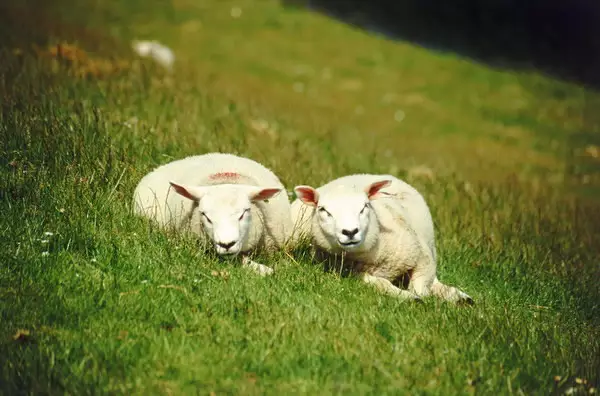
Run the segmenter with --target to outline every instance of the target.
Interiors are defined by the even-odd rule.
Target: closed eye
[[[327,214],[330,218],[331,216],[331,214],[323,207],[319,207],[318,210],[319,212]]]
[[[364,213],[366,209],[370,207],[369,203],[366,203],[365,205],[360,212],[360,214],[363,214]]]
[[[212,224],[212,222],[208,216],[203,212],[201,212],[201,214],[206,221],[210,224]]]
[[[240,217],[239,216],[239,220],[242,220],[246,214],[251,210],[249,209],[245,209],[242,213]]]

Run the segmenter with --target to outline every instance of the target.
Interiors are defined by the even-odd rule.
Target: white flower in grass
[[[44,257],[49,256],[50,252],[49,254],[49,251],[45,251],[41,253],[41,256]]]
[[[49,242],[49,240],[45,239],[39,241],[43,244],[48,244]]]
[[[132,129],[136,124],[137,126],[138,121],[137,117],[133,117],[123,123],[127,128]]]
[[[90,261],[93,263],[96,263],[97,261],[97,259],[96,258],[92,258]]]
[[[143,284],[147,284],[149,281],[145,279],[146,280],[142,280],[141,283]]]
[[[45,234],[43,235],[48,236],[52,236],[55,234],[49,231],[47,231],[43,233]]]

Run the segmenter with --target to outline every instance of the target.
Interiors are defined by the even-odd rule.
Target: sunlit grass
[[[512,74],[372,36],[300,9],[284,9],[275,1],[80,2],[46,9],[32,0],[17,12],[4,9],[1,79],[0,158],[0,336],[0,391],[4,393],[249,394],[363,394],[550,393],[598,386],[600,362],[598,272],[600,207],[592,194],[583,195],[574,185],[591,192],[598,184],[597,125],[587,106],[598,101],[595,93],[532,74]],[[230,151],[256,159],[274,170],[290,189],[296,184],[318,184],[351,172],[391,172],[413,183],[429,201],[438,232],[439,277],[473,295],[477,305],[467,310],[429,299],[422,305],[402,304],[355,281],[323,273],[304,248],[263,258],[277,273],[266,280],[199,250],[193,237],[165,233],[130,213],[132,192],[140,178],[155,166],[183,156],[213,151]],[[161,40],[174,50],[178,60],[171,75],[149,61],[136,58],[128,47],[133,38]],[[61,42],[86,61],[74,62],[51,52]],[[233,19],[232,6],[242,9]]]

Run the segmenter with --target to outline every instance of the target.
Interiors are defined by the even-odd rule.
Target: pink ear
[[[174,182],[170,181],[170,185],[174,188],[177,193],[191,200],[197,200],[198,198],[191,194],[189,190],[185,187]]]
[[[391,184],[391,180],[382,180],[384,181],[380,181],[372,183],[371,185],[367,187],[365,192],[366,192],[369,199],[373,199],[377,198],[377,195],[381,189],[390,185]]]
[[[314,188],[307,186],[302,185],[300,186],[296,186],[294,190],[298,198],[304,203],[312,206],[316,206],[318,202],[319,196],[318,192]]]
[[[271,198],[280,192],[282,190],[279,188],[266,188],[261,190],[252,196],[251,199],[253,201],[258,201],[267,200]]]

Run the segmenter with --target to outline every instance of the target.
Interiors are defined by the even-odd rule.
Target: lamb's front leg
[[[470,305],[474,303],[471,297],[457,288],[443,284],[437,278],[435,265],[425,265],[415,268],[412,274],[409,289],[411,290],[420,297],[425,297],[431,294],[450,302],[457,303],[465,303]]]
[[[410,276],[410,281],[408,289],[421,298],[429,296],[432,292],[432,288],[436,275],[436,269],[435,264],[422,259],[413,270]]]
[[[361,275],[362,280],[366,283],[375,286],[375,288],[384,293],[396,296],[403,300],[421,300],[418,296],[406,290],[403,290],[395,286],[387,279],[375,276],[365,273]]]
[[[243,256],[242,259],[242,266],[250,269],[262,276],[271,275],[274,271],[273,269],[269,267],[259,263],[255,262],[252,260],[247,256]]]
[[[436,262],[430,249],[424,241],[412,232],[411,233],[413,240],[410,249],[412,260],[415,260],[410,279],[409,286],[408,288],[418,296],[421,297],[428,297],[432,292],[432,287],[436,278]]]
[[[455,303],[459,303],[474,304],[471,297],[457,288],[443,284],[437,279],[435,262],[425,249],[423,253],[417,263],[412,273],[409,286],[409,290],[413,291],[418,297],[425,297],[432,294],[447,301]]]
[[[435,277],[431,290],[433,294],[447,301],[453,302],[455,303],[473,305],[474,303],[473,299],[467,294],[455,287],[443,284]]]

